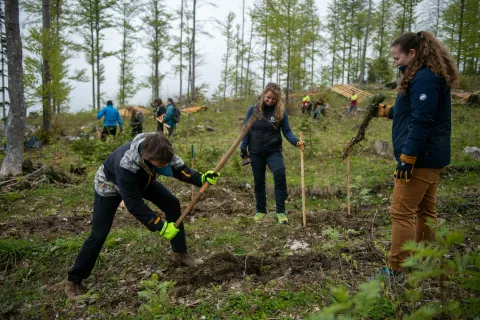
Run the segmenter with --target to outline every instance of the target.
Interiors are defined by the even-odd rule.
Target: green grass
[[[252,275],[242,276],[243,267],[232,271],[231,280],[197,285],[198,279],[205,275],[194,269],[173,269],[169,262],[169,244],[157,234],[151,233],[126,212],[118,212],[114,225],[91,277],[84,283],[100,296],[85,303],[74,304],[65,300],[62,281],[89,232],[93,197],[93,178],[105,155],[130,137],[126,135],[105,144],[91,142],[69,144],[58,137],[38,150],[30,150],[24,155],[35,163],[54,164],[58,170],[69,172],[70,164],[87,166],[87,177],[72,177],[72,185],[40,185],[35,189],[0,194],[0,230],[5,234],[16,234],[0,238],[0,283],[0,318],[58,318],[161,319],[227,319],[303,318],[333,303],[330,286],[347,285],[353,292],[381,262],[389,248],[390,226],[388,211],[393,186],[392,175],[396,165],[392,157],[382,157],[375,154],[375,140],[391,141],[391,121],[384,119],[372,119],[364,141],[351,152],[352,219],[346,218],[345,163],[341,158],[345,143],[356,134],[356,126],[361,120],[361,114],[355,118],[342,117],[344,101],[327,94],[327,101],[333,105],[327,112],[328,118],[318,122],[305,118],[298,112],[290,117],[293,132],[298,136],[303,127],[307,146],[305,152],[308,228],[302,228],[300,185],[300,151],[284,140],[283,148],[290,194],[287,205],[290,222],[287,226],[278,225],[270,213],[264,223],[254,223],[252,218],[255,212],[251,167],[242,167],[238,149],[224,167],[218,185],[209,187],[186,222],[187,244],[192,255],[207,262],[217,254],[229,253],[236,257],[249,256],[275,262],[261,267],[262,275],[276,275],[265,283]],[[461,153],[465,146],[474,146],[480,139],[478,124],[480,110],[454,105],[452,133],[452,164],[442,176],[438,193],[438,210],[448,227],[462,230],[471,235],[467,248],[474,251],[480,240],[476,235],[480,171],[480,164]],[[244,117],[248,107],[248,103],[234,104],[228,102],[226,106],[211,106],[208,111],[182,117],[177,133],[172,140],[177,153],[190,165],[190,144],[195,146],[195,169],[202,171],[212,169],[239,134],[239,117]],[[393,318],[411,306],[398,305],[398,301],[386,295],[378,299],[367,319]],[[59,127],[67,126],[74,134],[81,125],[90,125],[83,131],[90,131],[96,123],[92,112],[85,113],[61,116],[57,122]],[[48,219],[70,219],[74,216],[85,218],[73,223],[79,230],[58,229],[58,237],[47,224],[39,224],[45,230],[31,227]],[[179,197],[185,206],[190,200],[190,186],[170,178],[159,178],[162,182]],[[273,176],[267,172],[268,210],[274,211]],[[309,243],[309,250],[293,251],[287,244],[295,240]],[[187,130],[198,125],[207,125],[215,128],[215,132],[196,132]],[[368,243],[373,234],[373,245],[381,258],[371,258]],[[191,285],[169,282],[183,273]],[[146,131],[154,130],[155,123],[147,117]],[[214,275],[220,265],[208,265]],[[468,310],[467,303],[477,305],[466,300],[459,309]],[[365,256],[354,250],[359,248],[369,253]],[[149,290],[150,294],[140,297],[139,292]],[[158,280],[152,281],[152,274],[158,274]],[[308,259],[319,259],[315,264]],[[393,92],[387,92],[391,101]]]

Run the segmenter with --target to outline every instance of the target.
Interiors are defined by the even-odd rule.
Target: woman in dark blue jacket
[[[279,85],[274,83],[269,83],[263,91],[256,105],[250,107],[247,113],[245,123],[252,114],[254,107],[258,109],[263,118],[255,122],[249,132],[242,141],[241,148],[241,157],[245,159],[250,156],[255,186],[256,210],[255,221],[261,221],[267,213],[266,202],[266,194],[265,177],[266,165],[270,168],[274,178],[275,186],[276,216],[278,223],[287,223],[288,220],[285,214],[285,201],[287,197],[287,192],[285,166],[282,151],[282,139],[281,132],[291,144],[298,147],[302,150],[304,149],[304,142],[297,139],[291,130],[289,125],[288,116],[281,100],[281,91]]]
[[[394,176],[395,182],[390,212],[392,223],[392,242],[388,260],[388,267],[381,270],[381,274],[390,278],[396,276],[400,281],[404,278],[402,264],[411,253],[402,250],[403,243],[410,240],[429,241],[434,238],[434,231],[425,223],[430,219],[434,224],[437,218],[436,205],[436,195],[440,173],[450,162],[451,110],[451,99],[450,88],[456,83],[458,76],[455,64],[447,49],[430,32],[406,32],[394,41],[391,47],[392,57],[402,73],[398,88],[398,94],[394,106],[379,105],[377,116],[393,119],[392,136],[395,157],[398,163]]]

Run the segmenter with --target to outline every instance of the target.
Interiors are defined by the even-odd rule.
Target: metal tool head
[[[252,162],[250,158],[251,157],[247,157],[243,159],[242,162],[242,166],[244,166],[248,165]]]

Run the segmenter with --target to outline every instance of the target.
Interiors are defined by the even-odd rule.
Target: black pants
[[[277,213],[285,213],[285,201],[288,195],[287,191],[285,167],[284,161],[282,153],[280,151],[267,154],[250,154],[251,163],[255,186],[254,189],[256,201],[256,211],[266,213],[266,189],[265,180],[266,166],[268,165],[274,177],[276,210]]]
[[[131,136],[134,137],[137,135],[142,133],[143,131],[143,125],[139,124],[141,125],[132,125],[132,127]]]
[[[95,192],[92,226],[92,230],[90,235],[84,243],[79,253],[73,266],[68,272],[68,280],[78,283],[90,276],[103,245],[110,231],[116,211],[122,199],[120,196],[110,197],[102,197]],[[149,200],[165,213],[168,222],[174,222],[181,216],[181,209],[179,200],[164,186],[159,181],[155,181],[148,186],[143,194],[143,198]],[[171,247],[174,252],[182,253],[187,252],[187,248],[184,227],[182,223],[179,233],[171,241]],[[152,238],[152,241],[162,241],[157,239]]]
[[[105,141],[107,136],[111,135],[116,136],[116,132],[117,128],[116,126],[104,126],[102,131],[101,138],[102,141]]]
[[[175,128],[171,127],[169,127],[168,130],[168,137],[171,137],[173,134],[175,130]]]

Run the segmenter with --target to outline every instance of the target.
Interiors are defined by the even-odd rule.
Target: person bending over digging
[[[81,248],[73,266],[68,272],[68,277],[65,292],[69,298],[74,300],[87,291],[81,284],[84,279],[88,278],[111,228],[116,210],[122,199],[130,213],[134,216],[151,231],[156,232],[170,241],[173,252],[171,258],[175,264],[190,266],[194,266],[194,261],[188,256],[184,229],[183,224],[177,229],[174,222],[181,216],[180,201],[166,187],[156,180],[159,175],[172,176],[180,180],[200,187],[207,181],[211,184],[216,184],[219,175],[209,171],[203,174],[187,167],[182,159],[175,155],[171,142],[165,137],[162,132],[138,134],[133,140],[119,147],[106,159],[97,171],[94,182],[95,190],[93,210],[92,229],[91,233]],[[160,217],[145,203],[143,199],[149,200],[165,213],[167,221],[162,221]]]
[[[398,88],[398,94],[394,106],[378,105],[377,116],[393,119],[392,137],[395,156],[398,164],[394,174],[395,181],[390,212],[392,224],[392,238],[387,267],[380,270],[376,277],[401,282],[405,279],[402,264],[411,253],[401,250],[405,242],[410,240],[423,241],[431,241],[434,237],[434,231],[426,223],[430,218],[435,226],[437,217],[436,206],[436,196],[440,173],[450,162],[451,110],[451,87],[459,80],[455,64],[448,51],[438,39],[430,32],[407,32],[398,37],[391,46],[391,54],[402,75]]]
[[[279,85],[274,83],[269,83],[264,89],[260,98],[255,105],[251,106],[248,111],[245,120],[246,123],[252,114],[255,107],[263,115],[262,119],[255,122],[250,130],[242,141],[240,154],[243,159],[250,157],[254,179],[255,188],[254,189],[256,201],[256,214],[254,218],[257,221],[261,221],[267,214],[265,177],[266,165],[270,168],[274,178],[275,186],[276,216],[278,223],[287,223],[288,219],[285,214],[285,201],[287,197],[287,191],[285,167],[282,151],[282,139],[281,132],[291,144],[303,150],[305,143],[297,138],[293,133],[289,125],[288,116],[281,100],[281,91]]]

